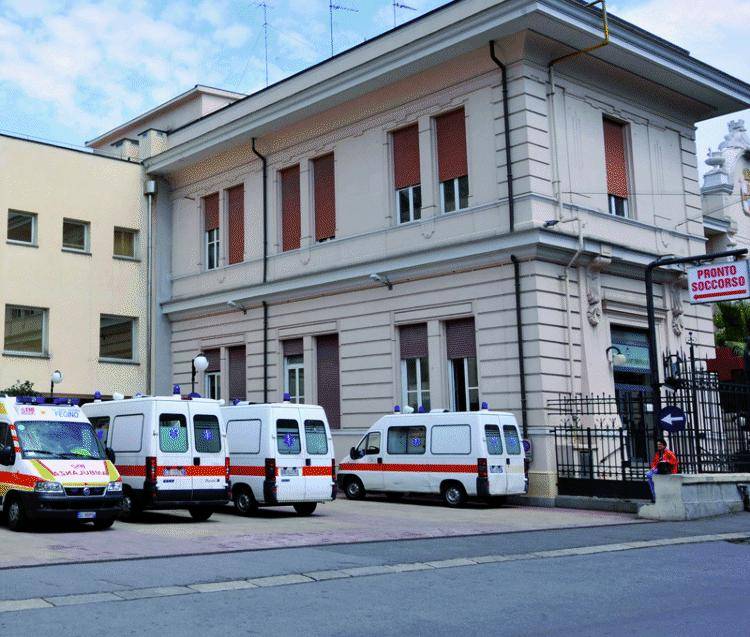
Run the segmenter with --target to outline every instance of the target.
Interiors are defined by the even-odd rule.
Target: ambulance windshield
[[[102,446],[90,424],[85,422],[39,421],[16,422],[16,429],[20,445],[25,458],[72,459],[95,459],[102,460],[106,457]]]

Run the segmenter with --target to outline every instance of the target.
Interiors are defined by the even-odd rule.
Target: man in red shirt
[[[653,475],[668,473],[674,474],[678,473],[678,461],[676,456],[672,451],[667,448],[667,444],[665,439],[661,438],[657,440],[657,451],[654,456],[651,463],[651,470],[647,472],[646,476],[651,492],[651,496],[652,502],[655,502],[655,494],[653,482]]]

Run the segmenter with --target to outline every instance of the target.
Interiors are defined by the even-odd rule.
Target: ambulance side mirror
[[[108,447],[105,447],[105,454],[108,460],[114,464],[115,464],[116,460],[116,455],[112,448]]]
[[[11,446],[4,446],[0,451],[0,464],[7,466],[12,466],[15,462],[15,449]]]
[[[350,452],[350,458],[353,460],[359,459],[361,457],[360,453],[355,447],[351,447]]]

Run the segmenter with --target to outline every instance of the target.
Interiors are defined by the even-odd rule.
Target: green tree
[[[717,346],[724,346],[729,347],[738,355],[743,354],[746,339],[750,334],[750,302],[744,301],[718,302],[714,307],[715,342]]]
[[[37,396],[41,394],[34,390],[32,382],[27,380],[23,382],[17,379],[16,383],[5,389],[0,389],[0,394],[4,394],[10,396]]]

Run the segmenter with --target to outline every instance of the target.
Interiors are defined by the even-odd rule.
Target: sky
[[[0,129],[4,131],[77,146],[200,83],[249,94],[265,85],[263,2],[251,0],[0,0]],[[749,0],[610,0],[609,11],[689,50],[695,57],[750,83]],[[268,76],[272,83],[328,57],[331,51],[328,0],[267,0],[268,32]],[[338,52],[394,27],[393,0],[333,0],[341,9],[334,11],[334,50]],[[750,111],[707,121],[698,125],[698,154],[701,171],[708,146],[715,148],[724,136],[728,120],[744,117],[750,126]],[[446,0],[399,0],[396,18],[400,24],[443,4]],[[675,10],[677,4],[690,9]]]

